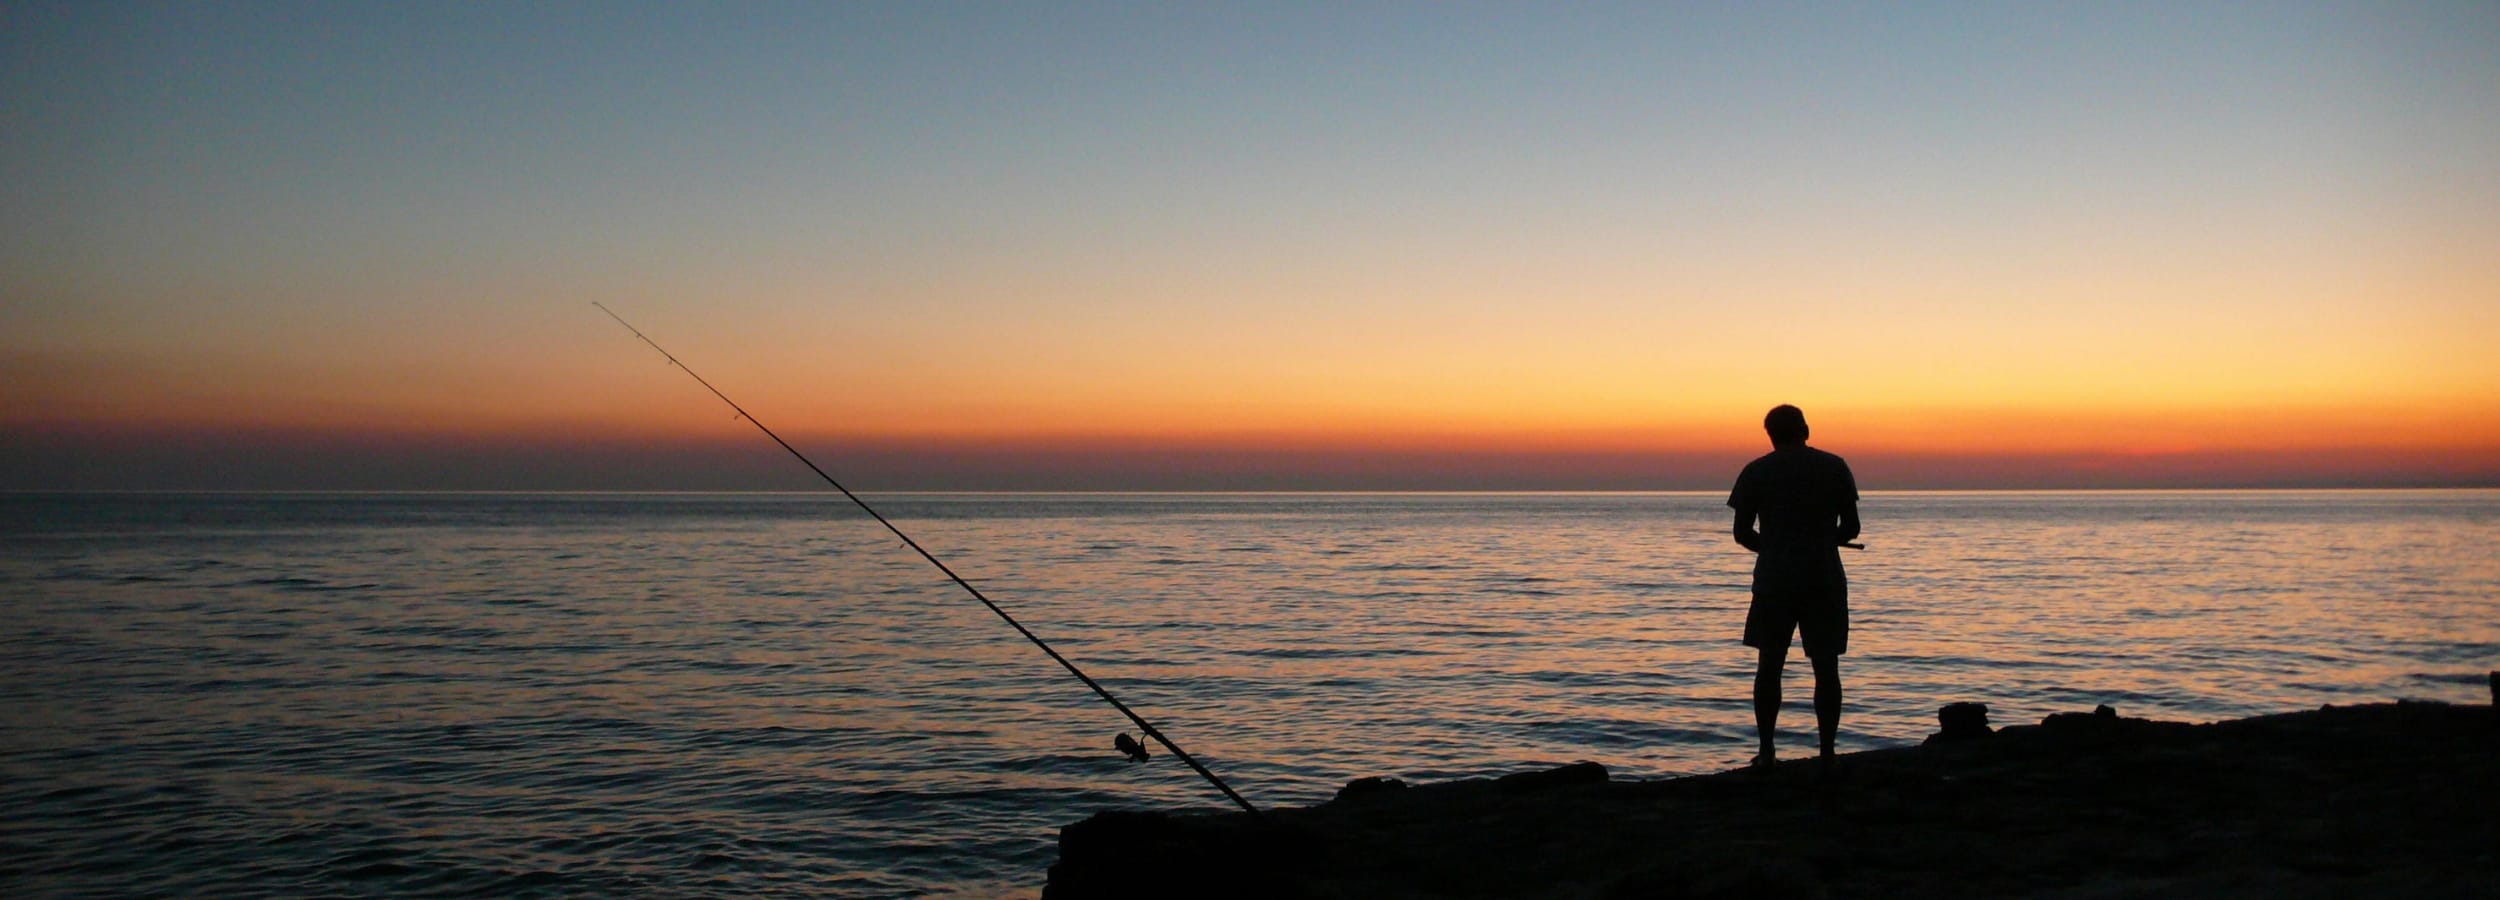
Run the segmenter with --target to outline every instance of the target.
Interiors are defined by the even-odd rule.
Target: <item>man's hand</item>
[[[1758,553],[1761,552],[1760,537],[1754,526],[1755,514],[1753,510],[1740,508],[1736,511],[1733,531],[1735,541],[1747,549]]]

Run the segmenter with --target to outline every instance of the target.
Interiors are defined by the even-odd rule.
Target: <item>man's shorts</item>
[[[1802,633],[1804,652],[1809,657],[1837,656],[1846,653],[1849,631],[1846,586],[1844,581],[1836,588],[1808,592],[1794,591],[1755,592],[1746,620],[1743,643],[1759,649],[1786,651],[1793,634]]]

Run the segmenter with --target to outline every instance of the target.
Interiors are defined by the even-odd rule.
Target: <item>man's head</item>
[[[1764,428],[1775,448],[1802,445],[1807,441],[1809,430],[1801,409],[1792,405],[1782,404],[1769,411],[1764,420]]]

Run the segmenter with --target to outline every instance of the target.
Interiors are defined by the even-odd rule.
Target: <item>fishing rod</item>
[[[719,390],[604,304],[593,301],[594,305],[695,380],[771,439],[921,556],[1139,727],[1144,734],[1154,739],[1254,818],[1264,820],[1263,814],[1225,782],[1132,709],[981,592],[881,514]],[[1144,759],[1144,750],[1122,734],[1119,744],[1133,759]]]

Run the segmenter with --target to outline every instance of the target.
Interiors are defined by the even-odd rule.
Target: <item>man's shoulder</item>
[[[1848,472],[1849,468],[1844,459],[1836,454],[1809,446],[1796,446],[1777,449],[1756,458],[1745,465],[1738,476],[1738,483],[1763,479],[1783,480],[1804,477],[1815,477],[1814,472]]]
[[[1740,477],[1740,481],[1748,478],[1793,479],[1817,479],[1829,477],[1853,477],[1845,460],[1836,454],[1809,446],[1797,446],[1775,450],[1749,463]]]
[[[1774,478],[1771,471],[1776,465],[1772,454],[1766,454],[1747,463],[1739,472],[1727,502],[1730,507],[1747,508],[1754,504],[1763,488],[1762,482],[1767,478]]]
[[[1757,458],[1747,464],[1746,469],[1763,468],[1784,465],[1847,465],[1839,455],[1808,445],[1800,445],[1776,449]]]
[[[1779,477],[1789,464],[1779,451],[1774,451],[1753,459],[1742,468],[1738,476],[1738,484],[1770,477]]]

